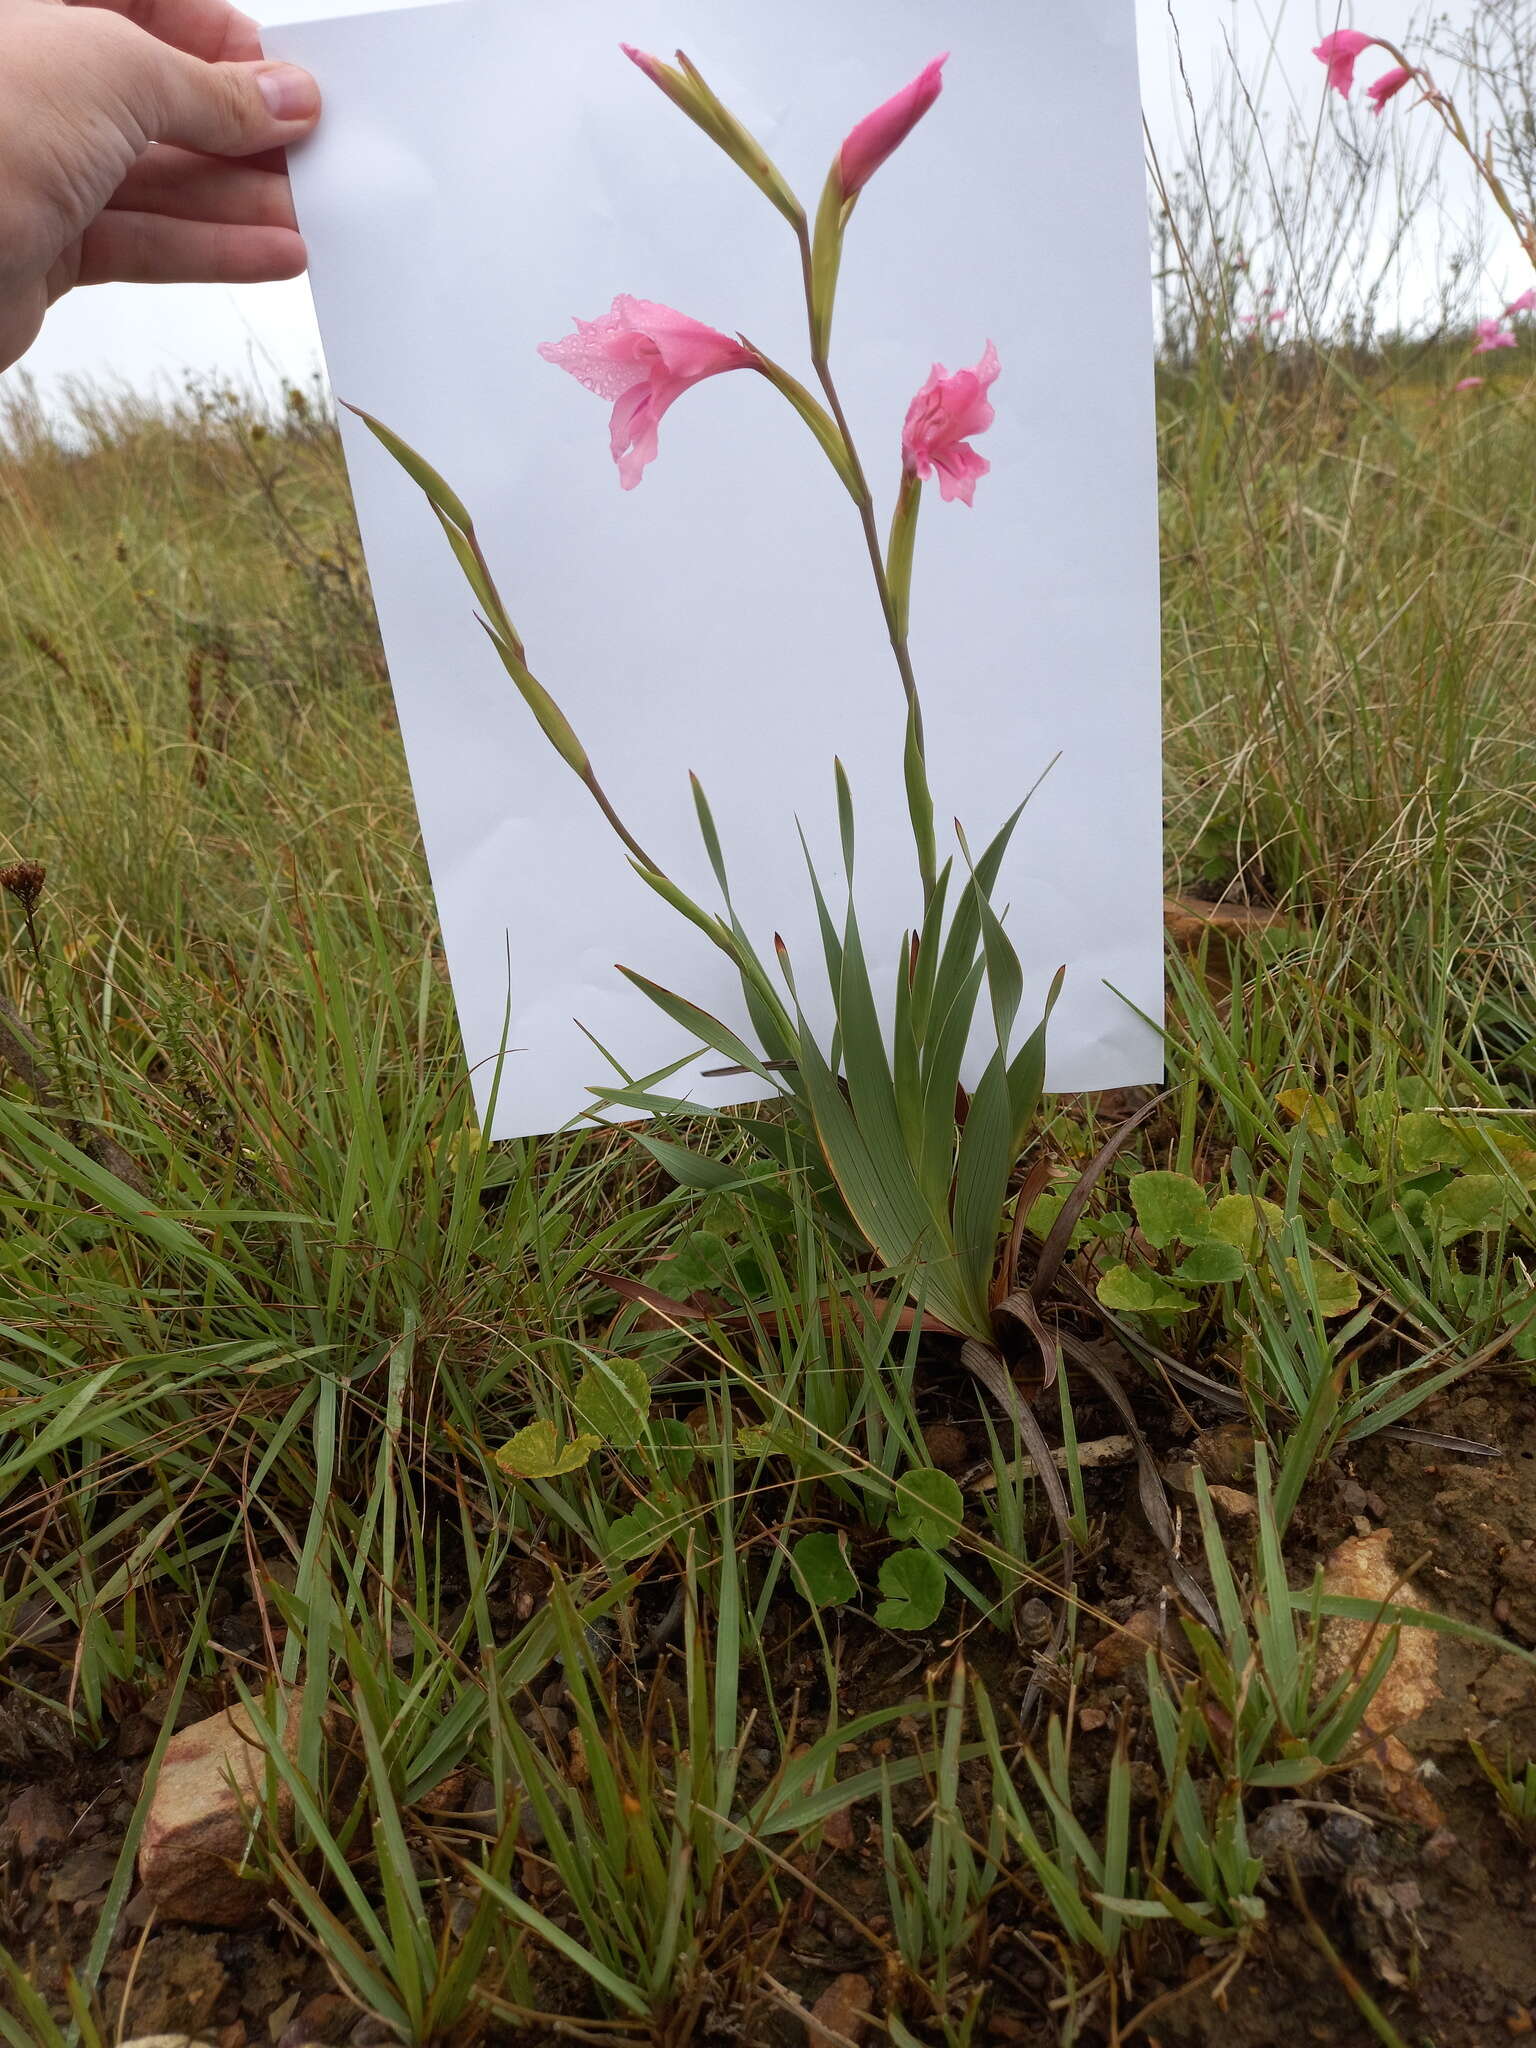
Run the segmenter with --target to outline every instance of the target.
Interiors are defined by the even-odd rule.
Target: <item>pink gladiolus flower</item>
[[[1368,87],[1368,96],[1373,104],[1373,111],[1379,116],[1387,103],[1411,81],[1414,75],[1407,67],[1397,66],[1381,76]]]
[[[1532,287],[1505,307],[1505,318],[1512,318],[1524,312],[1536,312],[1536,287]]]
[[[991,464],[968,445],[968,437],[988,429],[996,416],[986,394],[1001,370],[995,346],[989,341],[976,369],[949,373],[938,363],[910,405],[902,431],[903,461],[907,471],[925,480],[937,470],[942,500],[973,504],[975,481],[989,472]]]
[[[1486,379],[1476,376],[1471,376],[1461,380],[1454,386],[1455,392],[1460,392],[1483,387]]]
[[[1267,317],[1270,324],[1277,325],[1283,323],[1289,316],[1289,308],[1282,308],[1271,312]]]
[[[1358,31],[1341,29],[1328,34],[1312,53],[1327,66],[1327,84],[1347,98],[1353,86],[1356,63],[1363,52],[1374,44],[1376,39]]]
[[[1517,337],[1513,332],[1503,327],[1501,320],[1496,317],[1478,322],[1477,329],[1480,339],[1471,352],[1475,355],[1518,346]]]
[[[942,69],[947,60],[947,53],[932,60],[914,80],[855,126],[843,142],[837,161],[844,200],[853,198],[902,142],[937,99],[942,88]]]
[[[733,369],[756,367],[755,353],[731,337],[665,306],[620,294],[608,313],[592,321],[575,320],[576,333],[539,347],[541,357],[565,370],[596,395],[614,401],[610,427],[611,446],[623,489],[634,489],[657,452],[659,421],[679,396],[704,379]]]

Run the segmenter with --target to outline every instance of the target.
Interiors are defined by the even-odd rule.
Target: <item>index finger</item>
[[[66,4],[95,4],[119,14],[160,41],[207,62],[235,62],[259,59],[263,55],[257,23],[227,4],[227,0],[66,0]]]

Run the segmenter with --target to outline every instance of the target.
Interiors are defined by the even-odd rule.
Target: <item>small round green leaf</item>
[[[1172,1277],[1179,1285],[1186,1287],[1200,1287],[1235,1281],[1241,1278],[1245,1269],[1242,1254],[1235,1246],[1218,1239],[1214,1239],[1193,1248],[1173,1272]]]
[[[890,1533],[900,1540],[914,1542],[933,1550],[942,1549],[959,1534],[963,1520],[963,1497],[956,1481],[946,1473],[930,1468],[913,1468],[900,1478],[889,1524]]]
[[[931,1626],[943,1609],[946,1586],[944,1571],[930,1551],[919,1547],[894,1552],[884,1560],[879,1573],[879,1587],[884,1597],[876,1609],[874,1619],[878,1626],[894,1629],[921,1630]]]
[[[1284,1226],[1284,1212],[1273,1202],[1247,1194],[1238,1193],[1227,1196],[1214,1205],[1211,1215],[1212,1234],[1220,1240],[1236,1246],[1247,1263],[1255,1261],[1263,1238],[1277,1236]]]
[[[583,1373],[572,1396],[574,1409],[582,1425],[608,1444],[621,1449],[632,1448],[640,1439],[649,1413],[651,1394],[649,1377],[637,1359],[605,1358],[594,1361]]]
[[[1211,1218],[1205,1189],[1190,1176],[1170,1171],[1148,1171],[1131,1177],[1130,1191],[1141,1233],[1154,1248],[1163,1249],[1176,1242],[1191,1244],[1206,1239],[1211,1233]]]
[[[1138,1272],[1122,1263],[1110,1269],[1098,1281],[1096,1291],[1099,1302],[1111,1311],[1137,1313],[1186,1313],[1195,1305],[1190,1300],[1155,1274],[1146,1271]]]
[[[845,1536],[835,1531],[816,1531],[801,1537],[792,1547],[791,1556],[793,1572],[799,1589],[813,1606],[821,1607],[846,1604],[857,1596],[858,1582],[847,1561]]]
[[[1320,1312],[1327,1319],[1353,1314],[1360,1305],[1360,1292],[1358,1280],[1352,1273],[1342,1270],[1323,1260],[1314,1257],[1311,1268],[1313,1285],[1316,1291]],[[1301,1278],[1298,1260],[1290,1259],[1285,1262],[1288,1269],[1300,1284]]]
[[[601,1441],[597,1435],[583,1434],[564,1446],[559,1445],[555,1421],[544,1419],[530,1424],[518,1432],[496,1453],[495,1463],[505,1476],[514,1479],[545,1479],[560,1476],[584,1465]]]
[[[1428,1198],[1427,1212],[1437,1238],[1443,1244],[1452,1244],[1469,1235],[1496,1232],[1507,1227],[1518,1198],[1508,1182],[1496,1174],[1469,1174],[1458,1177]]]

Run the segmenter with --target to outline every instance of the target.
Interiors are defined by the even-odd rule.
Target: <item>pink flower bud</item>
[[[902,142],[937,99],[942,88],[942,69],[947,59],[947,53],[931,61],[913,81],[857,124],[844,141],[838,157],[838,172],[844,201],[854,197]]]
[[[739,341],[665,306],[620,294],[607,313],[592,321],[575,320],[575,333],[539,347],[541,357],[568,372],[594,394],[613,401],[609,438],[623,489],[633,489],[657,453],[659,421],[677,398],[697,383],[728,370],[757,367],[758,356]]]
[[[620,45],[622,51],[652,82],[666,90],[669,81],[675,74],[658,57],[625,43]]]
[[[976,481],[990,471],[990,463],[968,446],[968,437],[988,429],[996,416],[986,394],[1001,370],[996,350],[990,340],[976,368],[950,373],[937,363],[909,407],[901,436],[905,470],[925,480],[937,471],[942,499],[947,502],[956,499],[972,506]]]
[[[1381,76],[1368,87],[1368,96],[1373,105],[1373,111],[1379,116],[1389,100],[1396,96],[1414,78],[1414,73],[1406,67],[1397,66]]]
[[[1312,53],[1327,66],[1327,84],[1348,98],[1354,82],[1355,66],[1361,54],[1378,40],[1359,31],[1340,29],[1326,36]]]

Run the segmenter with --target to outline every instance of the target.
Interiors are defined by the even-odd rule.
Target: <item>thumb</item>
[[[293,65],[267,62],[206,63],[145,36],[137,51],[144,64],[140,79],[146,123],[152,139],[207,154],[235,157],[253,155],[298,141],[312,129],[320,113],[320,92],[311,74]]]

